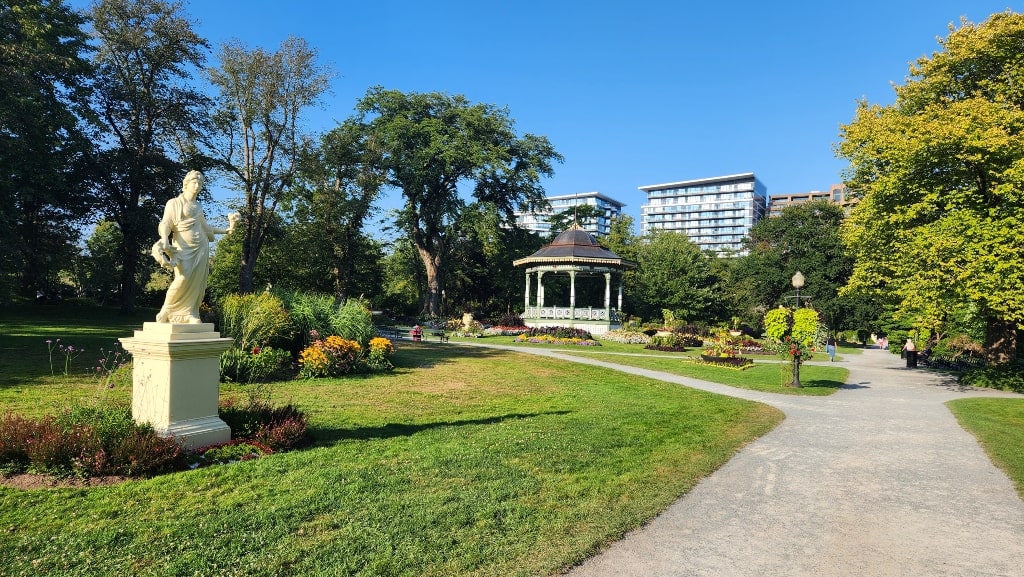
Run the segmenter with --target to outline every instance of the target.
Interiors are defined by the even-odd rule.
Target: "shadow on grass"
[[[394,376],[401,376],[410,370],[436,367],[451,362],[453,358],[465,359],[470,358],[478,359],[506,355],[508,351],[469,346],[460,346],[456,344],[425,343],[421,342],[397,341],[395,345],[395,352],[391,360],[396,368],[390,374]],[[378,372],[375,376],[382,376]]]
[[[548,411],[533,413],[516,413],[477,419],[454,420],[415,424],[391,423],[374,427],[359,427],[351,429],[343,429],[310,427],[309,432],[313,439],[313,446],[331,445],[339,441],[354,439],[358,440],[381,439],[410,436],[423,431],[437,428],[485,425],[497,424],[507,421],[533,418],[548,415],[568,415],[572,411]]]
[[[831,389],[838,390],[844,388],[849,388],[850,386],[843,382],[839,381],[823,379],[807,380],[801,379],[801,384],[803,388]]]

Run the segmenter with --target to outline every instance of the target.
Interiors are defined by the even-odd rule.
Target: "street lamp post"
[[[796,291],[796,308],[800,308],[800,289],[805,285],[805,279],[801,272],[797,271],[793,276],[791,280],[792,284]]]
[[[793,380],[791,384],[792,387],[801,388],[799,372],[801,361],[800,352],[802,352],[802,348],[800,343],[796,343],[798,353],[794,356],[793,363]],[[796,291],[796,308],[800,309],[800,290],[804,285],[805,279],[801,272],[797,271],[793,276],[791,280],[792,284]]]

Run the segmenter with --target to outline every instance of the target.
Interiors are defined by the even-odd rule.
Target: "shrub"
[[[18,415],[9,413],[0,417],[0,466],[3,470],[14,472],[23,470],[30,463],[26,450],[29,440],[32,436],[35,424],[30,420]]]
[[[966,371],[960,376],[959,380],[962,385],[1012,391],[1024,394],[1024,367],[1014,363],[1009,364],[989,365],[983,367]]]
[[[498,318],[491,324],[496,326],[505,327],[521,327],[525,326],[523,319],[517,314],[508,313]]]
[[[687,336],[681,335],[673,332],[666,335],[656,335],[649,337],[648,343],[644,349],[674,352],[684,352],[687,348],[687,343],[691,341]]]
[[[75,407],[56,416],[48,416],[35,420],[9,415],[0,420],[0,468],[7,472],[29,471],[51,475],[87,477],[105,475],[143,476],[172,470],[182,465],[184,452],[173,439],[158,437],[150,426],[135,424],[127,407]]]
[[[221,332],[235,340],[236,346],[244,350],[250,350],[254,347],[288,342],[291,337],[292,323],[281,299],[270,293],[261,293],[240,295],[234,294],[226,296],[221,304]]]
[[[223,402],[219,411],[220,418],[229,426],[235,439],[256,441],[263,444],[275,451],[290,449],[300,445],[307,440],[307,423],[305,415],[293,405],[274,406],[267,400],[252,395],[245,407],[236,406],[231,400]]]

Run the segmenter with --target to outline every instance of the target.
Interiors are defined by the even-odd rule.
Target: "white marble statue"
[[[216,234],[227,234],[233,231],[238,219],[237,212],[228,216],[229,225],[226,229],[209,226],[197,198],[204,185],[204,177],[200,171],[190,171],[183,180],[182,193],[167,202],[162,219],[158,226],[159,240],[152,246],[152,255],[160,265],[174,271],[174,279],[167,291],[164,304],[156,317],[157,323],[200,323],[200,306],[203,300],[209,274],[210,241],[214,240]]]

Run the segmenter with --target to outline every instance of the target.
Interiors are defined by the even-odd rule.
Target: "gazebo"
[[[515,267],[526,266],[525,307],[522,317],[525,324],[531,327],[556,326],[567,326],[585,329],[594,334],[600,334],[619,327],[623,295],[622,286],[622,276],[625,271],[636,268],[637,264],[622,258],[597,243],[593,236],[575,225],[561,233],[550,243],[531,255],[513,262]],[[545,303],[545,278],[554,279],[568,277],[568,302],[556,305]],[[577,280],[593,285],[593,279],[604,279],[603,301],[577,303]],[[617,306],[613,308],[611,298],[614,277],[617,287]],[[531,286],[536,275],[536,291],[531,300]]]

